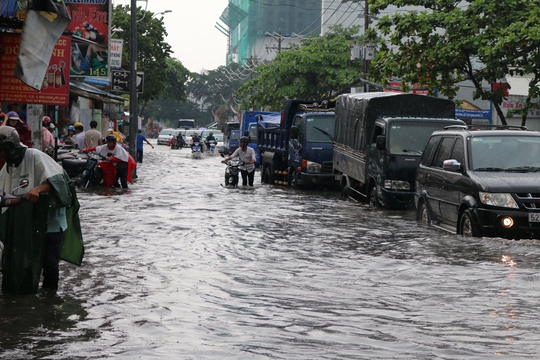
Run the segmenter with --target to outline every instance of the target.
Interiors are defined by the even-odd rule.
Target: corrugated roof
[[[104,102],[121,103],[123,104],[126,99],[117,95],[112,94],[90,85],[82,82],[78,82],[72,81],[70,84],[70,91],[82,96],[94,99],[103,101]]]

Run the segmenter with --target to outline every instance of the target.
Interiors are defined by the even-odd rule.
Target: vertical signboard
[[[109,49],[109,25],[111,4],[110,0],[64,0],[68,11],[71,17],[71,21],[66,30],[71,32],[74,36],[71,46],[71,76],[76,77],[108,77]]]
[[[0,98],[2,102],[14,103],[35,104],[66,106],[69,104],[69,80],[70,36],[62,36],[57,42],[53,50],[43,81],[40,92],[24,83],[13,75],[17,60],[19,46],[21,37],[20,34],[12,34],[4,33],[0,38],[0,47],[5,50],[0,57],[0,61],[1,69],[0,74],[2,81],[0,81]]]
[[[121,69],[122,56],[123,44],[123,40],[121,39],[112,39],[111,37],[110,42],[110,50],[109,54],[110,58],[110,69],[112,70],[116,70]]]

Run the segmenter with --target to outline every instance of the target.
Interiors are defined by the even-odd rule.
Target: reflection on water
[[[62,263],[60,303],[36,296],[19,298],[1,295],[0,353],[2,358],[70,358],[290,359],[491,358],[498,356],[535,359],[539,356],[538,323],[538,297],[539,242],[465,238],[415,225],[413,212],[373,210],[359,204],[339,200],[339,192],[303,191],[257,184],[251,189],[221,187],[225,167],[218,156],[192,160],[187,150],[171,150],[162,146],[146,150],[144,163],[138,170],[139,180],[126,195],[103,189],[87,189],[79,193],[87,253],[82,268]]]

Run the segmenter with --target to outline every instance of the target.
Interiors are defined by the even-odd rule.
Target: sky
[[[146,0],[149,2],[137,1],[137,6],[155,13],[171,10],[173,12],[156,16],[163,16],[163,21],[168,34],[165,40],[171,47],[173,52],[172,56],[180,61],[189,71],[200,73],[202,69],[213,70],[220,66],[225,65],[227,45],[227,37],[214,27],[223,11],[228,6],[228,0],[197,0],[193,1],[181,0]],[[131,5],[131,0],[112,0],[112,5]]]

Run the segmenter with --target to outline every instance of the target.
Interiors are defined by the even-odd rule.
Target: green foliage
[[[162,96],[167,96],[172,89],[174,92],[174,96],[179,96],[183,100],[186,96],[182,92],[182,88],[177,84],[173,85],[169,83],[168,77],[170,73],[162,69],[167,69],[173,71],[177,71],[175,82],[186,76],[187,72],[186,68],[181,69],[177,64],[168,63],[168,59],[170,59],[171,49],[169,44],[165,42],[164,38],[167,34],[162,19],[154,18],[154,13],[137,8],[137,18],[141,20],[137,22],[137,71],[141,71],[145,73],[144,86],[144,93],[139,95],[139,102],[144,103]],[[114,26],[122,28],[124,32],[119,32],[115,33],[115,37],[124,39],[124,43],[122,63],[122,69],[130,70],[131,25],[130,12],[130,6],[117,5],[113,8],[112,21]],[[172,68],[168,67],[170,64]]]
[[[358,83],[363,65],[359,62],[350,62],[350,50],[351,42],[358,32],[358,27],[346,28],[338,26],[324,36],[314,36],[301,40],[301,46],[281,51],[272,62],[258,66],[255,70],[257,76],[248,81],[236,91],[236,96],[243,99],[243,108],[260,108],[264,107],[270,110],[281,110],[286,99],[328,99]]]
[[[246,80],[252,73],[246,69],[241,65],[236,63],[232,63],[228,66],[221,66],[214,70],[211,70],[201,74],[195,74],[193,78],[188,85],[188,91],[191,96],[196,99],[202,104],[202,108],[212,112],[221,123],[225,122],[234,115],[233,109],[237,107],[238,103],[233,96],[235,92]]]
[[[492,91],[489,84],[496,82],[508,74],[531,74],[535,76],[530,85],[529,100],[527,107],[523,110],[524,120],[529,109],[534,105],[530,100],[538,96],[540,33],[540,0],[474,0],[468,3],[449,0],[370,0],[370,12],[377,14],[383,11],[390,5],[401,7],[412,5],[424,7],[424,10],[402,11],[381,17],[377,24],[378,33],[372,28],[367,35],[370,39],[378,39],[381,34],[389,42],[381,44],[376,59],[371,63],[370,76],[376,81],[386,81],[391,77],[401,77],[405,82],[427,84],[433,92],[436,89],[450,98],[455,97],[458,89],[457,83],[464,80],[472,80],[476,90],[474,97],[492,101],[503,125],[506,121],[500,106],[505,97],[502,91]]]

